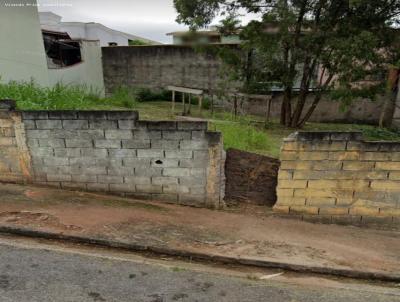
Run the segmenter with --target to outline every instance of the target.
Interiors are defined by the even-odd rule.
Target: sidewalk
[[[20,229],[67,236],[76,236],[98,240],[102,242],[110,241],[140,247],[147,247],[160,251],[166,250],[244,260],[250,263],[281,263],[287,266],[311,267],[316,269],[353,271],[391,276],[400,280],[400,233],[344,226],[312,224],[295,220],[275,218],[266,208],[249,206],[234,210],[218,211],[132,200],[117,197],[7,184],[0,184],[0,229]]]

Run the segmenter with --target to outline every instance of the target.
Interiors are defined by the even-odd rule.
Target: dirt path
[[[321,225],[273,217],[267,209],[249,205],[243,208],[227,211],[217,211],[157,203],[130,200],[117,197],[14,185],[0,185],[0,226],[19,226],[74,235],[82,235],[115,240],[130,243],[135,243],[227,256],[242,257],[295,264],[379,272],[399,273],[400,261],[400,233],[331,225]]]

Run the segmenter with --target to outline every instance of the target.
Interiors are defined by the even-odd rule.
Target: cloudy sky
[[[39,11],[51,11],[62,16],[64,21],[95,22],[101,23],[109,27],[165,43],[171,42],[169,37],[165,35],[168,32],[185,29],[185,28],[175,22],[177,14],[173,6],[173,0],[72,0],[38,0],[39,7]]]
[[[171,43],[171,38],[166,36],[166,33],[179,30],[184,30],[185,27],[176,23],[175,21],[177,14],[173,5],[173,0],[37,0],[38,2],[40,11],[51,11],[62,16],[64,21],[93,22],[101,23],[111,28],[137,35],[164,43]]]

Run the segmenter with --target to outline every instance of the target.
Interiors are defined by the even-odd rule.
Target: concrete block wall
[[[220,132],[207,132],[207,122],[163,122],[139,121],[137,112],[124,111],[24,111],[6,113],[20,116],[25,133],[24,139],[30,156],[29,169],[23,180],[38,184],[61,188],[112,193],[135,198],[159,200],[188,205],[207,207],[221,207],[223,202],[224,182],[224,154]],[[18,168],[18,155],[14,158],[5,157],[0,151],[0,163],[6,162],[8,166],[2,168],[0,175],[5,176],[4,168],[10,170],[13,165]],[[15,152],[16,139],[12,137],[0,141],[4,144],[10,144]],[[14,128],[4,122],[4,128],[0,123],[0,133]]]
[[[400,224],[400,142],[369,142],[363,141],[361,132],[296,132],[284,141],[281,153],[281,163],[277,190],[278,200],[274,208],[275,212],[287,215],[293,215],[306,220],[350,224]]]

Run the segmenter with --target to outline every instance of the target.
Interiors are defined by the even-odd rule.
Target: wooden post
[[[191,95],[190,92],[188,97],[189,101],[187,114],[190,115],[191,113],[191,106],[192,98],[191,100]]]
[[[175,91],[172,91],[172,114],[174,114],[175,110]]]
[[[199,105],[198,103],[199,107],[199,111],[201,115],[202,112],[202,107],[203,99],[203,95],[200,95],[199,98]]]
[[[185,97],[185,93],[182,93],[182,99],[183,107],[183,111],[182,115],[185,116],[186,114],[186,110]]]
[[[271,109],[272,97],[268,100],[267,106],[266,119],[266,123],[265,123],[267,127],[268,122],[269,124],[270,118],[270,113]]]

